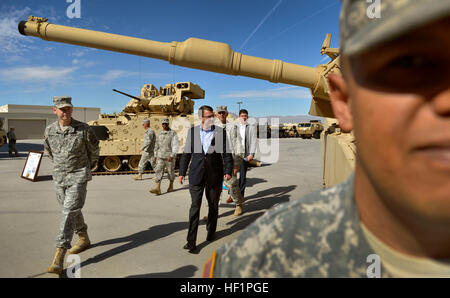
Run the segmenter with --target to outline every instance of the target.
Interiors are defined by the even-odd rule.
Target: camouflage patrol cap
[[[142,123],[143,125],[148,124],[150,124],[150,120],[148,119],[146,119],[142,121]]]
[[[225,112],[228,113],[227,108],[227,106],[218,106],[216,110],[217,110],[217,113],[221,112]]]
[[[169,124],[169,119],[167,118],[163,118],[161,122],[162,124],[167,123],[165,124]]]
[[[450,16],[450,0],[342,0],[342,7],[340,15],[340,52],[346,55],[353,55],[364,51],[374,46],[390,40],[426,24],[440,19],[445,17]]]
[[[54,96],[53,98],[54,106],[57,108],[69,107],[73,107],[72,103],[71,105],[71,99],[73,99],[69,96]]]

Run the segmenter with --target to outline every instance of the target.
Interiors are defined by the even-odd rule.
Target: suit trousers
[[[196,242],[198,227],[199,223],[200,211],[202,200],[204,190],[208,204],[208,217],[206,225],[207,231],[210,236],[216,231],[218,216],[218,207],[222,188],[220,184],[212,186],[207,184],[201,185],[193,185],[189,184],[189,189],[191,197],[191,205],[189,213],[189,228],[187,238],[187,242]]]
[[[243,197],[245,196],[246,180],[246,176],[249,163],[247,161],[243,160],[240,169],[239,185],[240,191]]]

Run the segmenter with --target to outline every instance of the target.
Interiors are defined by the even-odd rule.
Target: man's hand
[[[232,178],[231,177],[229,174],[225,174],[224,176],[224,180],[227,181],[228,181]]]
[[[139,151],[140,154],[142,151],[142,149],[137,150]]]
[[[252,159],[253,161],[253,155],[249,155],[247,158],[247,159],[249,163]]]
[[[170,156],[168,158],[168,162],[171,162],[173,158]]]
[[[238,171],[239,171],[240,167],[234,167],[233,170],[233,175],[237,175]]]
[[[180,184],[183,184],[185,177],[183,176],[179,176],[179,180]]]

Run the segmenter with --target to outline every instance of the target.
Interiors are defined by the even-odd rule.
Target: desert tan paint
[[[52,24],[48,23],[47,19],[30,16],[23,26],[23,34],[39,37],[45,40],[66,43],[124,53],[164,60],[176,65],[232,75],[239,75],[261,79],[276,83],[282,83],[310,88],[313,98],[313,105],[310,112],[314,115],[332,117],[332,111],[330,106],[326,79],[322,76],[331,70],[327,67],[320,65],[316,68],[289,63],[278,60],[273,60],[245,55],[232,50],[228,44],[195,38],[190,38],[183,42],[165,43],[125,36],[89,30]],[[335,59],[333,64],[333,71],[339,71],[334,66],[338,65]]]
[[[310,88],[312,99],[309,115],[320,116],[334,118],[329,98],[328,88],[326,76],[330,73],[340,73],[338,49],[329,48],[331,35],[327,34],[320,53],[328,55],[331,59],[328,63],[319,65],[316,68],[246,55],[233,51],[228,44],[194,38],[190,38],[183,42],[165,43],[125,36],[58,25],[48,23],[47,19],[30,16],[27,21],[19,22],[19,30],[22,34],[35,36],[50,41],[60,42],[101,49],[154,58],[168,61],[172,64],[231,75],[241,75],[265,80],[276,83],[282,83]],[[354,169],[354,155],[349,158],[353,151],[347,148],[352,148],[353,138],[341,133],[336,137],[323,132],[321,137],[323,145],[324,169],[329,169],[324,176],[324,185],[331,185],[338,181],[343,181],[350,170]],[[328,177],[335,177],[329,181],[326,181]]]

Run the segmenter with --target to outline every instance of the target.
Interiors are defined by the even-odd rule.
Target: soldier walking
[[[224,180],[224,184],[229,190],[230,196],[227,201],[228,204],[234,201],[236,205],[235,216],[238,216],[242,214],[242,205],[244,201],[244,197],[240,191],[239,182],[237,178],[237,174],[241,166],[244,156],[244,151],[242,147],[242,140],[240,135],[235,124],[227,122],[228,111],[227,110],[227,106],[217,106],[217,117],[220,123],[218,124],[226,131],[226,135],[231,148],[227,148],[232,155],[233,161],[233,166],[232,177],[229,181]]]
[[[168,175],[170,183],[167,192],[173,192],[173,184],[175,177],[174,171],[176,158],[179,148],[179,140],[177,135],[175,131],[171,130],[169,126],[169,119],[165,117],[162,121],[162,126],[163,130],[159,132],[157,139],[156,137],[155,152],[155,156],[156,166],[155,170],[156,176],[156,188],[150,190],[150,192],[160,196],[161,192],[160,187],[162,178],[164,173],[164,170],[167,166]]]
[[[144,172],[145,167],[149,161],[154,171],[156,163],[154,159],[154,149],[156,137],[154,130],[150,126],[150,120],[145,119],[142,124],[145,130],[144,139],[144,145],[138,150],[141,154],[141,158],[138,167],[138,175],[132,178],[135,180],[142,180],[142,175]]]
[[[72,118],[73,107],[69,96],[56,96],[52,99],[54,103],[53,111],[58,120],[46,128],[45,135],[44,147],[53,163],[53,177],[57,199],[62,207],[62,220],[56,242],[56,253],[52,263],[46,272],[61,274],[63,269],[64,257],[68,248],[70,254],[77,254],[90,247],[90,241],[87,232],[87,226],[84,220],[81,210],[85,202],[87,190],[87,182],[92,180],[91,169],[97,162],[99,155],[99,143],[92,129],[85,123],[76,120]],[[71,241],[74,233],[78,234],[79,240],[71,250]]]
[[[8,145],[9,155],[11,157],[13,151],[15,154],[15,156],[18,156],[18,152],[16,146],[16,141],[15,128],[11,126],[7,134],[8,141]]]

